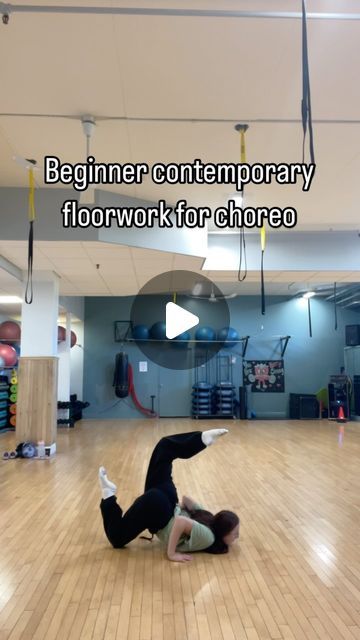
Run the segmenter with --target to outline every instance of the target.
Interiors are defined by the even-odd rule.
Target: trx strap
[[[266,240],[266,233],[264,225],[260,228],[261,252],[261,264],[260,268],[261,274],[261,311],[262,315],[265,315],[265,293],[264,270],[264,256]],[[240,227],[240,255],[238,276],[238,280],[241,282],[246,279],[247,273],[246,248],[245,237],[245,232],[243,227]],[[240,134],[240,160],[241,164],[246,164],[245,134],[249,126],[245,124],[238,124],[235,128]],[[245,265],[244,275],[242,277],[241,273],[243,256]],[[244,199],[244,188],[241,193]]]
[[[238,281],[242,282],[246,279],[247,275],[247,268],[246,245],[245,232],[244,227],[240,227],[239,234],[239,258],[238,277]],[[235,126],[235,130],[240,133],[240,160],[241,164],[245,164],[246,162],[245,132],[247,131],[248,125],[239,124]],[[244,187],[241,192],[242,199],[244,200]],[[243,262],[244,264],[244,271],[243,268]]]
[[[243,125],[241,129],[240,130],[240,160],[241,164],[247,163],[246,162],[246,154],[245,137],[245,133],[247,129],[247,125]]]
[[[32,280],[33,264],[33,226],[35,218],[35,211],[34,190],[35,186],[33,168],[29,166],[29,184],[28,207],[29,230],[28,241],[28,257],[27,280],[25,292],[25,300],[26,304],[31,304],[33,300],[33,284]],[[37,163],[33,160],[29,160],[31,166]]]
[[[335,325],[335,330],[339,329],[338,328],[337,309],[337,286],[335,281],[334,284],[334,307]]]
[[[302,84],[303,92],[301,106],[303,133],[303,164],[305,161],[305,141],[308,127],[309,133],[309,147],[311,163],[315,164],[314,147],[313,140],[312,117],[311,109],[310,86],[308,58],[307,35],[307,22],[305,0],[302,0]]]
[[[239,252],[239,260],[238,279],[240,282],[244,281],[247,275],[246,243],[245,238],[245,232],[243,227],[241,226],[239,238],[240,243]],[[264,254],[266,242],[266,233],[264,225],[260,228],[261,248],[261,311],[262,315],[265,315],[265,294],[264,271]],[[240,134],[240,160],[241,164],[246,164],[246,155],[245,134],[249,126],[245,124],[239,124],[234,127]],[[245,268],[243,275],[241,273],[243,259]],[[241,193],[244,200],[244,187]]]
[[[262,315],[265,315],[265,294],[264,273],[264,254],[266,243],[266,232],[264,224],[260,229],[261,243],[261,309]]]
[[[246,279],[247,275],[247,265],[246,248],[246,244],[244,228],[241,226],[239,236],[239,260],[238,277],[238,281],[242,282]],[[244,270],[241,274],[243,266],[242,267],[244,260]]]

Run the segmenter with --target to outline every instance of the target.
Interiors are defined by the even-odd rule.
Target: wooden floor
[[[169,563],[158,541],[135,540],[126,550],[112,550],[104,536],[98,506],[97,467],[105,463],[110,477],[118,483],[120,499],[126,508],[141,490],[151,449],[161,435],[209,427],[204,421],[176,420],[117,422],[82,421],[72,430],[59,430],[57,454],[51,461],[19,460],[0,462],[0,639],[138,639],[143,640],[236,639],[360,640],[360,423],[346,424],[343,444],[339,444],[337,425],[328,421],[254,422],[226,421],[230,433],[191,461],[176,461],[174,475],[179,491],[196,498],[213,511],[226,507],[239,513],[241,520],[240,540],[227,555],[194,554],[191,564]],[[0,435],[0,451],[14,447],[14,434]]]

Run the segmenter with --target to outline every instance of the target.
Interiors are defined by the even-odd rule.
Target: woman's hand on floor
[[[168,554],[168,557],[170,561],[179,562],[187,562],[192,560],[192,556],[188,554],[178,553],[180,552],[176,552],[171,555]]]
[[[179,515],[174,517],[174,522],[170,534],[168,542],[167,551],[167,555],[170,560],[179,562],[185,562],[190,560],[191,556],[176,552],[176,548],[182,535],[190,537],[193,525],[193,521],[189,518]]]

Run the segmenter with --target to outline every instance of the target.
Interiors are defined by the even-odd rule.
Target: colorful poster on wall
[[[284,360],[272,360],[268,361],[262,360],[243,360],[243,386],[251,385],[251,392],[261,393],[263,392],[282,393],[285,391],[284,370]]]

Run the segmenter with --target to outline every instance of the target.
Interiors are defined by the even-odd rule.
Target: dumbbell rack
[[[57,405],[58,411],[57,426],[66,426],[70,428],[74,428],[75,422],[82,419],[82,410],[90,405],[88,402],[84,402],[77,400],[77,394],[70,395],[70,402],[58,401]]]

